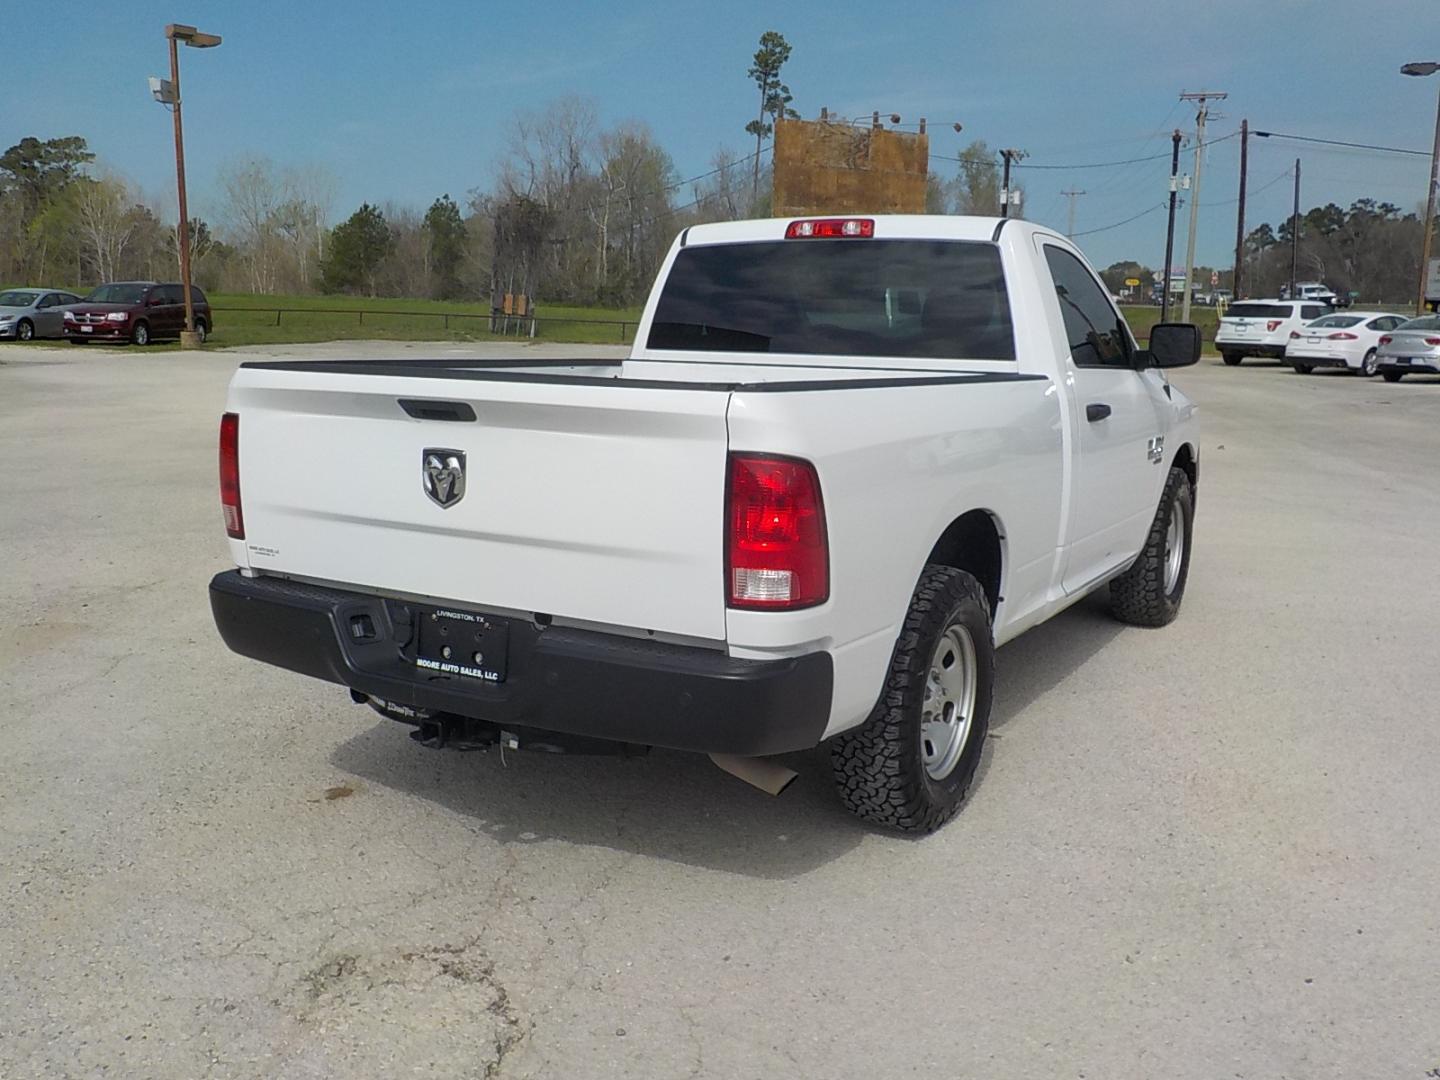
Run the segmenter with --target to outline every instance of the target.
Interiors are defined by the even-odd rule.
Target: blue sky
[[[1210,134],[1224,137],[1248,116],[1252,128],[1429,150],[1440,80],[1401,77],[1401,62],[1440,58],[1440,8],[1435,0],[1083,0],[970,0],[890,6],[871,3],[500,4],[417,0],[404,5],[363,0],[250,0],[240,3],[132,0],[129,4],[90,6],[9,48],[0,71],[0,147],[26,136],[84,135],[103,164],[128,176],[173,214],[173,162],[167,116],[149,97],[144,78],[166,68],[163,24],[185,21],[225,36],[219,50],[182,50],[192,208],[216,217],[215,176],[226,160],[259,153],[284,166],[325,165],[338,176],[337,216],[365,201],[425,206],[442,191],[457,197],[491,182],[513,116],[570,92],[593,99],[604,121],[636,118],[649,124],[683,176],[698,175],[721,144],[743,152],[755,94],[744,73],[762,30],[780,29],[795,48],[784,74],[802,114],[891,112],[932,122],[932,153],[954,155],[970,138],[1025,148],[1031,165],[1091,163],[1168,153],[1170,128],[1193,130],[1193,110],[1176,100],[1181,89],[1226,89]],[[1028,216],[1064,228],[1066,187],[1086,190],[1076,209],[1081,243],[1100,266],[1127,256],[1158,266],[1163,254],[1165,214],[1157,209],[1122,227],[1107,227],[1165,201],[1168,159],[1119,168],[1023,170]],[[1423,198],[1429,160],[1252,139],[1250,222],[1278,221],[1289,211],[1291,162],[1303,158],[1303,205],[1371,196],[1412,208]],[[1229,265],[1234,243],[1238,139],[1211,149],[1201,195],[1200,262]],[[948,176],[954,164],[936,158],[931,168]]]

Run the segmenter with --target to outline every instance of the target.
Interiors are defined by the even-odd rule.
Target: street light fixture
[[[1437,101],[1435,138],[1433,147],[1430,180],[1427,195],[1418,292],[1418,312],[1423,314],[1426,308],[1427,294],[1427,280],[1432,247],[1432,239],[1436,209],[1436,197],[1437,187],[1440,183],[1440,101]],[[1434,74],[1440,70],[1440,62],[1418,62],[1405,64],[1401,69],[1402,74],[1422,77]]]
[[[221,36],[199,32],[196,27],[180,24],[168,24],[164,31],[169,44],[171,74],[169,81],[151,76],[149,82],[151,92],[155,99],[172,110],[174,122],[179,219],[177,234],[185,313],[185,328],[181,336],[181,348],[195,348],[201,343],[195,329],[191,280],[188,212],[184,162],[179,66],[177,42],[189,47],[208,48],[221,45]]]

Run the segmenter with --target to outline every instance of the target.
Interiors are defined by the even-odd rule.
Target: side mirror
[[[1200,358],[1202,347],[1201,333],[1197,325],[1186,323],[1160,323],[1151,328],[1147,350],[1143,353],[1147,366],[1162,368],[1173,368],[1196,364]]]

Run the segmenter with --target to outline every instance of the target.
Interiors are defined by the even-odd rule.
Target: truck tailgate
[[[256,570],[511,611],[722,641],[725,634],[722,527],[728,393],[706,388],[488,381],[241,367],[232,384],[228,408],[240,416],[240,469],[247,562]],[[424,490],[424,458],[433,449],[464,452],[464,496],[443,508]],[[473,408],[474,420],[416,419],[400,401],[435,401]]]

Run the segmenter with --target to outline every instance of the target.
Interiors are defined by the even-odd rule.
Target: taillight
[[[818,475],[812,463],[798,459],[763,455],[731,454],[728,468],[726,556],[727,600],[730,607],[757,609],[793,609],[823,604],[829,597],[828,541]]]
[[[1357,335],[1349,332],[1342,331],[1328,335],[1328,340],[1357,340]]]
[[[828,219],[808,219],[792,221],[787,228],[785,235],[787,239],[804,238],[869,238],[874,236],[874,219],[852,218],[830,218]]]
[[[1426,345],[1435,346],[1440,345],[1440,337],[1426,337],[1424,340]]]
[[[1392,336],[1388,335],[1382,335],[1379,339],[1379,345],[1383,346],[1389,344],[1394,340]]]
[[[239,416],[235,413],[224,413],[221,420],[219,446],[219,472],[221,501],[225,526],[228,536],[235,539],[245,539],[241,501],[238,449]]]
[[[1267,323],[1267,332],[1273,332],[1282,325],[1283,320],[1269,320]]]
[[[1296,331],[1291,331],[1289,336],[1291,340],[1295,340],[1300,338],[1302,336]]]

